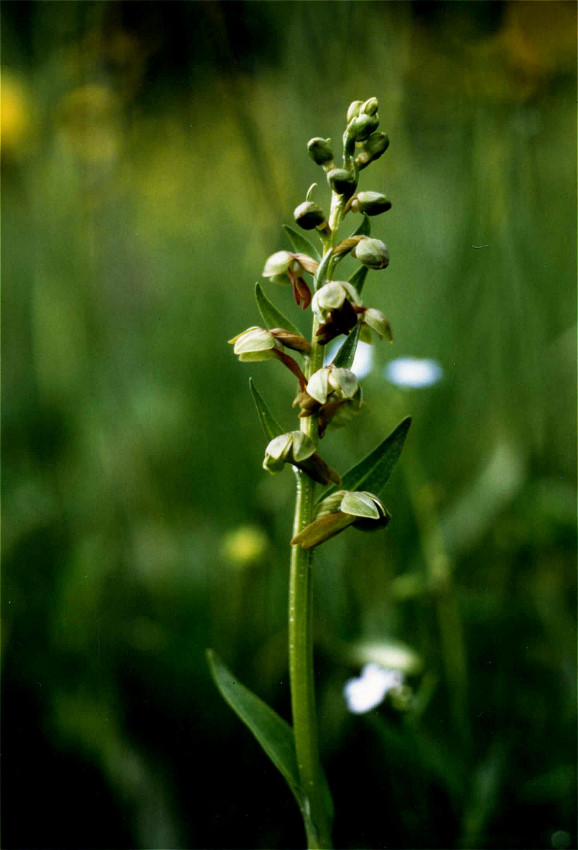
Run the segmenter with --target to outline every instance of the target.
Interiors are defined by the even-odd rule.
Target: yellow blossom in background
[[[222,553],[231,566],[241,569],[247,568],[255,565],[262,560],[269,547],[269,541],[267,535],[258,526],[250,525],[242,525],[227,534],[224,538],[222,546]]]
[[[8,72],[4,71],[1,78],[0,133],[0,144],[3,157],[17,157],[27,152],[31,138],[32,122],[32,113],[30,97],[23,84],[17,77]]]

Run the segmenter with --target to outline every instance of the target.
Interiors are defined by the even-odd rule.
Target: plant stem
[[[318,746],[313,661],[313,550],[305,550],[293,545],[291,555],[289,597],[289,660],[293,727],[300,780],[306,796],[304,816],[309,850],[320,848],[331,848],[331,826],[323,796],[323,786]],[[303,472],[296,469],[297,487],[293,531],[294,536],[313,521],[315,512],[314,496],[315,482]],[[335,247],[345,198],[333,193],[329,221],[331,236],[324,241],[325,255]],[[323,347],[318,344],[316,334],[319,324],[314,316],[310,353],[306,373],[307,379],[323,365]],[[318,426],[317,415],[301,419],[301,429],[318,443]],[[330,259],[328,269],[328,278],[334,266]]]
[[[291,555],[291,567],[289,597],[289,652],[293,727],[299,772],[309,814],[305,819],[308,848],[331,848],[330,827],[321,797],[321,772],[318,749],[313,664],[313,552],[293,545]],[[314,482],[304,472],[296,471],[297,492],[293,533],[297,534],[311,521],[314,505]]]

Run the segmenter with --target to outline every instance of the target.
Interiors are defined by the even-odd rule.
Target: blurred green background
[[[365,298],[391,318],[396,343],[376,346],[372,370],[364,382],[367,405],[355,426],[327,438],[323,454],[341,471],[368,451],[408,412],[415,418],[404,454],[383,495],[394,520],[385,534],[347,532],[319,550],[316,581],[317,673],[322,755],[336,803],[335,841],[338,848],[576,848],[576,528],[576,5],[571,2],[212,2],[8,2],[2,3],[3,557],[4,838],[5,848],[292,848],[304,843],[299,813],[281,778],[210,682],[203,652],[212,645],[243,681],[289,719],[285,618],[293,485],[289,472],[273,479],[259,468],[265,443],[247,388],[251,374],[281,421],[292,428],[293,380],[270,364],[238,365],[225,340],[259,320],[251,293],[267,255],[288,246],[280,229],[314,180],[323,203],[327,187],[305,148],[310,136],[340,138],[349,101],[376,95],[392,147],[362,175],[361,187],[387,193],[394,209],[373,226],[392,254],[388,271],[370,274]],[[390,698],[367,715],[349,714],[342,689],[368,659],[395,665],[396,657],[407,672],[405,702]],[[385,380],[385,363],[401,355],[436,359],[444,379],[427,389],[403,390]],[[289,311],[290,292],[267,285],[268,295]]]

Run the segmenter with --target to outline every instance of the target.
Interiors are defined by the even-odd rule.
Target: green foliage
[[[355,356],[357,345],[361,330],[361,323],[358,322],[357,324],[347,337],[340,347],[332,362],[334,366],[347,369],[351,369]]]
[[[207,650],[207,657],[212,677],[222,696],[253,734],[271,760],[287,781],[300,807],[304,805],[304,793],[300,785],[293,733],[291,727],[273,710],[235,678],[213,650]]]
[[[318,249],[301,233],[288,225],[283,225],[283,229],[287,235],[295,252],[299,252],[304,253],[317,260],[321,260],[321,255]]]
[[[353,237],[362,235],[366,236],[370,236],[371,232],[371,223],[369,218],[367,214],[363,213],[362,215],[362,219],[360,223],[351,235]]]
[[[379,495],[389,478],[400,456],[411,422],[411,417],[407,417],[369,454],[345,473],[342,479],[341,489],[354,491],[364,489]],[[324,493],[325,497],[332,491],[328,490]]]
[[[367,277],[369,269],[365,266],[361,266],[349,277],[349,282],[353,284],[357,290],[360,295],[362,291]]]
[[[265,703],[237,680],[213,650],[207,650],[207,658],[212,677],[222,696],[252,733],[287,782],[300,808],[307,828],[314,831],[316,827],[311,822],[310,806],[305,792],[300,783],[293,731],[287,722]],[[321,775],[323,798],[327,818],[331,822],[333,818],[333,805],[326,777]]]
[[[258,281],[255,286],[255,295],[258,307],[266,327],[270,329],[277,328],[283,328],[297,335],[300,335],[300,331],[288,318],[284,316],[266,296],[260,283]]]
[[[284,433],[284,430],[275,419],[269,410],[261,395],[257,389],[251,377],[249,383],[252,395],[263,430],[268,439],[271,440]]]

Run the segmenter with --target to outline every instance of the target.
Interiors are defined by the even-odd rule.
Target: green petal
[[[344,512],[351,515],[361,517],[365,517],[378,520],[381,515],[376,503],[380,504],[378,499],[365,491],[354,491],[348,493],[343,497],[340,508]]]

